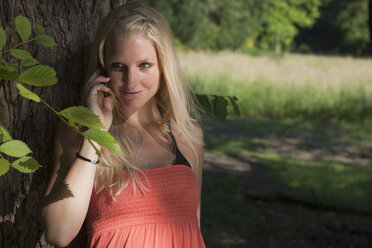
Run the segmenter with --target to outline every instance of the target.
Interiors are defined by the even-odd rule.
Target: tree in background
[[[311,27],[319,16],[319,7],[321,4],[321,0],[271,0],[263,3],[263,24],[258,36],[258,43],[260,48],[265,49],[273,49],[279,54],[283,48],[288,49],[295,37],[299,33],[298,27]]]
[[[369,45],[369,41],[370,39],[368,29],[368,12],[365,10],[368,10],[368,0],[356,0],[352,1],[340,0],[338,1],[339,7],[339,11],[336,17],[335,22],[338,27],[343,34],[345,45],[351,47],[355,47],[355,54],[359,56],[363,53],[361,52],[366,49]]]
[[[186,1],[164,0],[159,0],[155,1],[147,1],[151,6],[157,9],[164,14],[169,21],[175,36],[181,43],[193,48],[199,49],[216,50],[229,48],[234,49],[240,48],[247,38],[256,36],[258,30],[262,23],[261,19],[262,9],[262,1],[256,0],[236,0],[228,2],[221,0],[190,0]]]
[[[372,29],[372,20],[367,18],[372,10],[368,11],[368,4],[371,0],[244,0],[225,1],[221,0],[143,0],[153,7],[164,13],[170,24],[174,33],[176,40],[190,48],[208,50],[256,48],[263,50],[276,50],[277,54],[282,50],[288,49],[314,51],[333,53],[352,53],[356,55],[366,54],[370,48],[370,39],[368,35],[368,26]]]

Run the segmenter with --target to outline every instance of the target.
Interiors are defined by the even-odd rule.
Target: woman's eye
[[[142,63],[141,62],[140,67],[145,68],[149,68],[152,66],[148,63]]]
[[[124,65],[120,63],[114,62],[113,64],[112,62],[112,67],[115,68],[116,68],[120,69],[124,67]]]

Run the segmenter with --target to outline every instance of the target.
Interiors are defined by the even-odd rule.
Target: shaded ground
[[[372,247],[372,144],[372,132],[359,127],[317,124],[288,121],[278,121],[242,119],[213,124],[206,132],[206,143],[205,166],[202,201],[202,231],[208,247],[362,247]]]

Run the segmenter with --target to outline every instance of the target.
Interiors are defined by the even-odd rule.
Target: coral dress
[[[136,192],[133,196],[133,191],[131,186],[126,187],[120,195],[113,201],[109,191],[102,191],[97,194],[93,191],[89,208],[86,220],[88,235],[88,247],[106,247],[119,248],[124,247],[143,248],[194,248],[205,247],[201,233],[198,225],[197,214],[197,208],[199,201],[199,197],[200,188],[193,170],[188,165],[177,163],[174,165],[151,169],[146,169],[142,170],[145,174],[149,183],[148,187],[150,191],[144,194],[137,188]],[[176,145],[176,161],[182,156]]]

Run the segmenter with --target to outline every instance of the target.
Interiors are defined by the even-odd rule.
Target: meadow
[[[186,77],[195,91],[200,93],[238,96],[242,114],[240,118],[232,116],[225,122],[204,120],[205,136],[205,156],[202,197],[202,221],[201,226],[207,247],[255,247],[259,248],[306,247],[326,248],[372,247],[372,134],[370,126],[372,115],[372,59],[289,54],[279,57],[255,57],[227,51],[215,53],[187,51],[181,51],[179,57]]]
[[[266,117],[279,119],[288,118],[338,122],[369,122],[372,118],[372,59],[357,59],[350,57],[334,57],[307,55],[287,54],[281,57],[271,57],[267,56],[255,57],[229,51],[224,51],[215,53],[186,51],[181,51],[179,58],[184,74],[196,92],[200,93],[226,95],[235,95],[239,100],[239,105],[243,115],[258,118]]]

